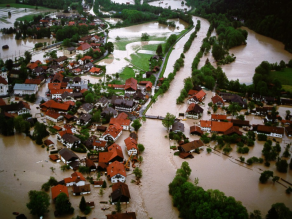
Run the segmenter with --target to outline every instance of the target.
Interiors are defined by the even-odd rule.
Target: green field
[[[120,79],[124,80],[124,81],[128,79],[128,78],[135,77],[135,74],[132,68],[128,67],[127,67],[121,72],[120,77]]]
[[[292,85],[292,68],[285,68],[284,71],[273,71],[271,72],[271,76],[272,80],[277,79],[284,85]]]
[[[282,88],[286,91],[288,91],[292,93],[292,85],[282,85]]]
[[[146,71],[149,71],[149,59],[154,55],[146,54],[131,54],[131,63],[136,66]]]
[[[140,38],[133,38],[130,40],[125,39],[127,38],[121,38],[120,40],[115,42],[114,45],[115,45],[117,50],[121,50],[125,51],[126,49],[126,45],[130,43],[140,41]]]

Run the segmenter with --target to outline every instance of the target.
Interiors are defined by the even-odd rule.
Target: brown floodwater
[[[181,4],[183,2],[180,0],[167,0],[165,1],[157,1],[149,2],[148,4],[150,5],[159,7],[168,8],[170,7],[172,10],[177,9],[185,10],[185,9],[189,10],[192,8]]]
[[[286,63],[292,58],[292,54],[284,49],[284,44],[278,41],[268,37],[264,36],[253,31],[245,27],[241,28],[248,32],[247,45],[244,45],[233,48],[228,52],[232,53],[236,56],[236,61],[230,64],[221,66],[224,72],[225,72],[229,80],[234,80],[239,79],[240,82],[243,83],[251,84],[255,69],[262,61],[267,61],[271,63],[280,62],[282,59]]]

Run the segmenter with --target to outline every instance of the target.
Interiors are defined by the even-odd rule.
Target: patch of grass
[[[16,1],[14,0],[0,0],[0,7],[6,7],[7,4],[9,4],[11,9],[11,7],[16,8],[35,8],[35,6],[33,5],[19,4],[13,3]],[[38,6],[38,9],[49,9],[49,8]],[[7,8],[9,8],[8,6]]]
[[[156,51],[157,48],[159,44],[149,44],[151,45],[146,45],[142,46],[142,50],[145,50]]]
[[[124,82],[120,80],[115,79],[113,80],[109,83],[114,84],[120,85],[124,84]]]
[[[120,50],[121,50],[125,51],[126,49],[126,45],[130,43],[140,41],[140,38],[133,38],[130,40],[129,40],[125,38],[121,38],[120,40],[115,42],[114,44],[117,48],[115,49]]]
[[[282,88],[286,91],[288,91],[292,93],[292,85],[282,85]]]
[[[121,79],[125,81],[126,80],[129,78],[133,77],[134,79],[135,75],[135,74],[132,68],[128,67],[125,67],[123,71],[121,72],[120,77]]]
[[[146,71],[149,71],[149,59],[154,55],[146,54],[131,54],[131,63],[136,66]]]
[[[292,85],[292,68],[285,68],[284,71],[273,71],[271,72],[271,76],[272,80],[277,79],[284,85]]]
[[[28,21],[28,22],[33,20],[33,16],[34,18],[35,14],[30,14],[28,15],[27,15],[20,17],[15,20],[20,21]]]

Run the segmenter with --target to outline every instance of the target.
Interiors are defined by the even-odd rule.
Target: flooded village
[[[69,47],[62,44],[54,45],[56,37],[34,39],[30,38],[15,40],[14,34],[0,34],[1,45],[9,45],[9,49],[0,51],[4,62],[9,59],[15,60],[25,56],[25,51],[31,51],[31,59],[26,67],[30,73],[22,84],[16,81],[22,76],[20,63],[14,62],[11,69],[2,68],[0,78],[1,95],[0,104],[1,114],[5,121],[22,116],[24,121],[29,122],[31,128],[15,127],[14,135],[0,137],[0,195],[1,199],[0,212],[7,218],[15,218],[14,213],[24,214],[28,218],[35,218],[27,207],[30,200],[28,192],[32,190],[45,190],[42,186],[53,176],[56,180],[46,191],[50,198],[48,211],[43,218],[70,218],[79,216],[89,218],[114,218],[112,212],[121,212],[121,218],[179,218],[179,211],[173,205],[168,186],[183,162],[187,161],[192,171],[189,180],[206,190],[217,189],[241,202],[249,213],[259,209],[265,216],[274,203],[280,202],[292,209],[291,195],[285,193],[292,183],[292,171],[288,168],[287,174],[279,172],[275,160],[250,163],[249,158],[266,159],[262,152],[266,141],[259,140],[258,136],[271,140],[273,146],[278,143],[280,147],[279,157],[290,163],[292,151],[290,147],[292,131],[290,127],[291,121],[292,99],[283,96],[278,100],[264,95],[240,96],[235,92],[216,89],[210,90],[203,85],[191,87],[182,104],[177,104],[177,99],[185,85],[185,79],[192,76],[192,64],[207,34],[210,24],[207,19],[191,16],[195,27],[200,20],[200,28],[188,51],[184,53],[184,46],[196,28],[189,28],[188,23],[179,18],[171,20],[175,23],[175,28],[153,21],[126,27],[110,28],[110,24],[116,24],[120,19],[111,17],[103,19],[96,17],[92,22],[79,18],[66,20],[67,27],[73,19],[76,23],[94,23],[94,28]],[[229,50],[237,57],[234,62],[221,66],[229,80],[237,80],[241,83],[252,84],[256,67],[263,61],[273,63],[283,61],[287,64],[292,58],[292,54],[286,51],[282,43],[254,32],[246,27],[241,27],[249,33],[245,45],[235,47]],[[58,215],[56,207],[56,199],[60,193],[65,193],[74,209],[74,214]],[[156,97],[155,95],[174,70],[174,64],[181,56],[185,55],[183,66],[177,71],[166,92]],[[165,43],[172,33],[180,37],[165,56],[155,54],[157,46]],[[184,9],[180,1],[169,0],[162,3],[158,1],[150,2],[149,5]],[[217,69],[216,61],[210,52],[204,54],[197,65],[199,70],[208,62]],[[47,10],[52,14],[45,15],[49,23],[78,13],[64,13]],[[215,136],[235,136],[241,140],[227,143],[222,148]],[[280,178],[273,182],[271,178],[264,184],[259,181],[261,174],[269,170]],[[175,121],[167,128],[163,124],[168,113],[175,116]],[[79,207],[83,195],[90,212],[86,215]],[[246,142],[251,132],[255,134],[252,147],[238,143]],[[228,107],[235,103],[242,107],[233,116]],[[16,15],[12,14],[11,23],[1,23],[1,28],[13,26]],[[45,43],[52,48],[34,49],[36,43]],[[45,127],[47,132],[39,139],[40,131],[35,129]],[[140,40],[143,33],[149,33],[148,41]],[[238,148],[249,148],[247,153],[239,152]],[[278,126],[268,126],[266,122],[276,122]],[[95,15],[93,9],[87,8],[89,14]],[[289,152],[288,158],[282,156],[285,151]],[[210,36],[216,37],[215,29]],[[18,16],[29,13],[29,9]],[[118,3],[129,3],[119,0]],[[2,12],[7,14],[7,8]],[[12,85],[8,81],[16,82]]]

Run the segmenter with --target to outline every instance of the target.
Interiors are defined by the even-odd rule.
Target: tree
[[[44,216],[44,214],[48,212],[50,210],[48,210],[50,203],[50,197],[46,192],[42,191],[31,190],[28,194],[29,194],[29,198],[30,200],[28,204],[27,202],[27,207],[30,211],[31,214],[36,215],[39,217]]]
[[[273,172],[271,171],[264,171],[263,173],[262,171],[260,178],[259,179],[261,183],[266,183],[269,178],[272,177],[273,177]]]
[[[139,129],[142,125],[139,120],[140,119],[135,119],[137,120],[134,120],[131,126],[133,127],[135,131],[138,131]]]
[[[143,157],[141,156],[138,157],[138,162],[141,164],[143,160]]]
[[[240,107],[238,103],[233,102],[228,106],[228,110],[232,115],[233,116],[238,115],[238,112],[241,111],[242,108]]]
[[[16,131],[20,133],[30,134],[29,133],[30,127],[30,123],[24,120],[22,116],[18,116],[14,118],[14,126]]]
[[[95,122],[100,122],[101,118],[101,112],[100,111],[96,111],[93,115],[92,117],[92,121]]]
[[[270,210],[269,209],[267,216],[266,214],[266,219],[285,219],[292,218],[292,211],[287,207],[286,207],[284,203],[276,203],[274,204],[273,204]]]
[[[251,101],[248,103],[248,107],[249,111],[250,111],[255,108],[255,105],[253,101]]]
[[[82,196],[82,197],[79,204],[79,208],[82,212],[85,211],[87,206],[86,203],[84,196]]]
[[[180,176],[186,179],[188,179],[190,175],[192,170],[191,169],[189,166],[188,162],[184,161],[181,166],[181,168],[177,170],[176,175],[176,176]]]
[[[105,180],[104,179],[102,186],[102,188],[106,188],[107,186],[107,184]]]
[[[59,215],[69,214],[73,214],[74,212],[74,208],[72,207],[70,202],[66,194],[62,192],[57,196],[56,200],[55,205],[56,210]]]
[[[42,139],[47,136],[49,135],[49,133],[46,129],[46,126],[42,123],[37,122],[35,125],[34,132],[33,131],[33,136],[36,140],[36,143],[41,145],[42,143]]]
[[[105,49],[109,51],[108,52],[109,54],[113,52],[114,50],[114,44],[111,42],[107,42],[105,45]]]
[[[6,69],[10,71],[12,69],[13,65],[13,61],[11,59],[7,59],[5,62],[5,67],[8,68]]]
[[[102,197],[104,193],[104,189],[102,188],[100,188],[99,193],[100,196]]]
[[[261,214],[262,213],[258,210],[254,210],[254,211],[250,213],[250,215],[249,219],[262,219]]]
[[[272,178],[273,183],[278,182],[280,178],[281,177],[275,176]]]
[[[94,95],[92,93],[88,93],[85,97],[85,102],[88,103],[93,103],[94,101]]]
[[[65,164],[61,166],[60,167],[62,171],[69,170],[70,168],[71,167],[67,164]]]
[[[62,45],[65,47],[70,47],[71,46],[71,42],[69,38],[65,38],[67,39],[64,39]]]
[[[156,53],[156,54],[160,56],[160,54],[161,56],[163,51],[162,48],[162,44],[160,44],[157,46]]]
[[[25,63],[27,64],[31,61],[32,55],[29,51],[25,51],[24,55],[25,57]]]
[[[136,167],[133,172],[136,178],[139,179],[142,177],[142,170],[140,168]]]
[[[142,41],[148,41],[150,36],[149,35],[148,33],[142,33],[141,40]]]
[[[116,212],[121,212],[121,204],[119,200],[116,205]]]
[[[173,115],[169,113],[167,113],[167,114],[163,120],[162,121],[163,126],[167,128],[168,131],[170,127],[174,124],[175,120],[176,117]]]
[[[141,153],[145,150],[145,148],[143,144],[138,144],[137,146],[140,154]]]
[[[87,175],[90,171],[90,168],[85,166],[79,166],[78,171],[79,169],[79,172],[84,174],[87,173]]]
[[[291,158],[289,166],[290,170],[292,170],[292,158]]]
[[[276,162],[276,164],[277,170],[282,173],[287,173],[288,168],[288,164],[286,160],[282,160],[282,159]]]

